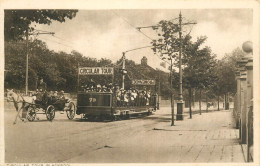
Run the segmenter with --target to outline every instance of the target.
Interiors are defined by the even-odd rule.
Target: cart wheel
[[[66,111],[66,112],[68,119],[72,120],[74,118],[75,114],[75,104],[73,102],[69,102],[69,105]]]
[[[52,121],[54,119],[55,115],[55,109],[53,105],[49,105],[46,110],[46,116],[47,120]]]
[[[36,113],[34,108],[30,106],[28,109],[26,118],[27,118],[28,121],[34,121],[36,116]]]

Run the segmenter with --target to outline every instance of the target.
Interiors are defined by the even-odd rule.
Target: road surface
[[[145,117],[134,118],[129,120],[116,121],[112,122],[92,122],[81,120],[79,115],[73,120],[68,120],[65,114],[56,113],[56,116],[53,122],[48,122],[43,114],[39,116],[40,119],[33,122],[23,122],[19,121],[16,125],[12,125],[16,113],[13,107],[10,103],[5,103],[5,162],[8,163],[107,163],[175,163],[179,162],[184,163],[197,162],[201,163],[210,162],[245,162],[241,147],[238,142],[238,130],[234,129],[232,122],[231,111],[217,111],[200,114],[195,114],[191,120],[186,115],[183,121],[175,121],[175,126],[171,126],[171,116],[169,107],[163,107],[152,115]]]

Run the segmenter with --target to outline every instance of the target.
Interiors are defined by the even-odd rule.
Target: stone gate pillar
[[[240,73],[238,70],[236,73],[237,89],[236,96],[234,97],[236,97],[235,101],[237,101],[233,104],[235,104],[235,108],[233,112],[233,113],[235,120],[236,124],[234,125],[236,125],[236,129],[239,129],[240,127],[240,116],[241,112],[240,103],[240,94],[241,96],[240,91],[241,91],[240,88],[241,84],[240,86]],[[240,139],[241,137],[241,132],[240,130],[239,137]]]
[[[253,161],[253,120],[253,51],[252,42],[248,41],[244,43],[242,47],[244,52],[247,54],[246,56],[248,60],[248,61],[245,67],[246,67],[247,75],[247,96],[246,101],[247,105],[246,110],[246,115],[247,135],[246,143],[247,145],[247,162],[252,161]]]
[[[240,116],[241,122],[241,142],[242,144],[246,144],[246,130],[247,132],[246,123],[246,109],[247,105],[246,103],[247,93],[246,89],[247,91],[247,86],[246,81],[247,77],[246,73],[247,74],[245,70],[243,70],[242,72],[241,70],[240,83],[240,104],[241,112]]]

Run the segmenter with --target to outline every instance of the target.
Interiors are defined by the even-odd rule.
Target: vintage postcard
[[[259,165],[259,56],[259,9],[260,5],[259,1],[174,1],[167,0],[157,1],[120,1],[116,0],[82,1],[67,0],[63,1],[1,0],[1,80],[0,147],[0,165],[19,166],[28,165],[79,165],[108,164],[203,165],[210,164]]]

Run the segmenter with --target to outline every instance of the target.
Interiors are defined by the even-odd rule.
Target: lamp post
[[[179,18],[179,38],[180,42],[179,51],[179,99],[177,103],[177,111],[176,120],[183,120],[183,103],[182,86],[182,16],[180,11]]]

